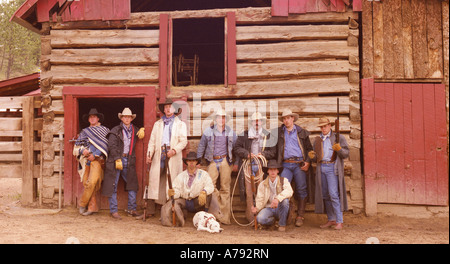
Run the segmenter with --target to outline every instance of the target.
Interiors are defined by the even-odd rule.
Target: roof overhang
[[[24,95],[33,91],[39,89],[40,73],[35,73],[27,75],[18,77],[6,80],[0,81],[0,96],[17,96]]]

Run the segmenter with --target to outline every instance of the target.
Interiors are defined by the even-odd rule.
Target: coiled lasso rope
[[[258,170],[254,178],[255,185],[262,181],[263,179],[264,174],[263,167],[267,167],[267,161],[266,159],[263,155],[259,154],[255,156],[253,156],[249,159],[245,159],[238,173],[238,177],[243,169],[244,174],[244,178],[247,182],[251,183],[252,169],[252,161],[255,161],[255,164],[258,165]],[[253,224],[254,220],[247,224],[242,224],[237,221],[234,215],[233,210],[233,200],[234,194],[238,180],[238,178],[237,178],[235,182],[231,196],[231,213],[234,220],[238,225],[243,226],[248,226]]]

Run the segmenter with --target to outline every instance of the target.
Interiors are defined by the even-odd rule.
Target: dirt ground
[[[163,227],[156,216],[144,222],[127,216],[122,212],[122,221],[113,220],[106,210],[91,216],[80,216],[75,208],[64,208],[60,211],[51,209],[25,208],[20,205],[20,194],[21,186],[17,179],[0,179],[0,244],[61,244],[76,238],[82,244],[224,244],[365,244],[369,238],[377,238],[380,244],[449,244],[449,221],[448,212],[439,214],[429,217],[403,217],[380,213],[374,217],[367,217],[362,214],[356,215],[348,211],[344,215],[344,228],[341,232],[330,229],[322,230],[318,226],[326,221],[326,215],[318,215],[311,212],[307,213],[304,226],[300,228],[288,226],[286,232],[264,230],[254,231],[252,227],[241,227],[236,224],[222,225],[224,231],[219,234],[213,234],[197,231],[192,225],[192,215],[187,219],[185,227]]]

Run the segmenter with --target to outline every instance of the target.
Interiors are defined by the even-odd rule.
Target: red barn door
[[[366,213],[376,212],[376,203],[383,203],[420,204],[425,205],[448,205],[448,170],[447,131],[445,97],[445,86],[441,84],[391,83],[374,83],[372,79],[364,79],[362,83],[363,145]]]

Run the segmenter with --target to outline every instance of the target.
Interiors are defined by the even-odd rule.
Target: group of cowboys
[[[79,162],[78,169],[84,188],[79,204],[79,212],[83,215],[89,215],[98,211],[99,207],[95,198],[98,191],[108,198],[111,218],[120,219],[117,202],[117,189],[119,178],[123,179],[128,196],[127,215],[140,219],[155,215],[157,203],[161,206],[161,223],[166,226],[173,226],[172,212],[175,212],[177,225],[183,226],[188,212],[206,211],[214,215],[217,220],[223,224],[230,224],[232,212],[231,203],[231,173],[237,172],[241,200],[246,200],[246,217],[249,222],[256,221],[262,227],[272,227],[276,225],[279,231],[285,231],[289,212],[294,212],[293,203],[289,202],[294,192],[291,184],[295,183],[295,196],[297,203],[297,215],[295,219],[295,226],[303,226],[307,196],[314,192],[315,213],[326,213],[328,220],[321,228],[332,228],[339,230],[343,228],[343,211],[347,211],[347,203],[344,179],[344,159],[348,157],[349,151],[345,137],[332,131],[333,122],[325,117],[320,118],[318,126],[323,132],[310,143],[310,132],[295,123],[299,118],[298,114],[286,109],[280,118],[283,124],[279,127],[277,134],[265,129],[264,124],[267,119],[258,112],[253,113],[250,119],[249,129],[238,135],[226,124],[230,118],[225,111],[219,109],[214,118],[214,123],[203,132],[197,152],[189,152],[184,159],[181,153],[187,144],[187,133],[186,124],[177,117],[181,112],[181,106],[169,99],[158,105],[163,115],[153,126],[148,146],[146,161],[150,166],[146,196],[149,202],[143,215],[137,212],[136,196],[138,189],[135,148],[137,140],[143,140],[145,133],[144,128],[138,128],[132,122],[136,116],[128,107],[117,115],[121,122],[110,130],[101,124],[105,116],[93,108],[82,118],[91,124],[81,131],[75,145],[73,152]],[[309,175],[312,170],[311,163],[316,163],[315,175],[311,178],[315,184],[315,191],[308,193]],[[202,162],[208,167],[205,171],[199,167]],[[220,186],[215,185],[219,178]],[[183,162],[187,167],[183,171]],[[169,177],[172,184],[170,189]]]

